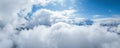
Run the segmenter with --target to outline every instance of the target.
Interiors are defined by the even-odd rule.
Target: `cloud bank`
[[[34,0],[26,1],[28,0],[23,1],[19,1],[21,2],[15,0],[9,1],[10,0],[6,0],[4,1],[0,1],[0,21],[0,48],[119,48],[120,42],[120,18],[108,18],[92,19],[80,18],[74,17],[77,15],[75,14],[76,10],[74,9],[68,9],[59,11],[55,11],[47,9],[40,9],[34,13],[33,14],[30,19],[31,20],[27,20],[24,18],[28,15],[26,14],[31,11],[32,6],[37,0],[36,1]],[[46,1],[47,0],[44,0],[37,3],[36,4],[38,5],[45,6],[49,4],[50,3],[55,3],[59,4],[58,1],[54,0],[50,0]],[[19,16],[17,13],[20,11],[20,12]],[[21,11],[22,8],[26,9]],[[64,1],[62,0],[58,0],[62,2]],[[3,8],[4,5],[7,8]],[[6,4],[9,5],[11,6],[6,6]],[[17,4],[15,3],[18,2]],[[25,6],[27,7],[24,7]]]

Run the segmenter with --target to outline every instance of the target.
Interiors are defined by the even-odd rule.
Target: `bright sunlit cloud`
[[[108,1],[106,0],[98,2],[95,0],[87,1],[89,0],[1,0],[0,3],[0,48],[120,48],[120,18],[119,11],[114,10],[120,7],[113,6],[117,8],[111,8],[114,3],[110,3],[113,1],[112,0]],[[103,6],[104,2],[111,5],[109,11],[107,7]],[[110,12],[108,14],[113,16],[108,16],[106,13],[106,12]],[[99,8],[102,7],[104,8]],[[84,15],[86,16],[81,16]],[[117,1],[116,3],[118,3]],[[101,7],[98,7],[99,6]],[[98,12],[99,11],[101,12]]]

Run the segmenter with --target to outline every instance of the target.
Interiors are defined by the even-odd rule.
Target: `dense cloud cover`
[[[35,0],[26,1],[28,0],[23,1],[23,0],[18,1],[14,0],[3,0],[5,1],[0,1],[0,37],[0,48],[120,48],[120,18],[106,18],[94,19],[76,18],[78,17],[70,18],[77,15],[75,14],[76,10],[74,9],[68,9],[59,11],[55,11],[47,9],[40,9],[33,14],[30,19],[30,20],[25,19],[25,17],[29,17],[27,15],[28,11],[29,13],[32,9],[32,4],[40,4],[41,6],[45,6],[50,3],[54,4],[58,3],[57,4],[62,2],[64,5],[64,0],[58,0],[60,1],[52,0],[45,1],[47,0],[45,0],[38,2],[38,0],[34,1]],[[20,13],[18,15],[19,9],[20,11]],[[25,9],[26,10],[22,10],[21,12],[21,9]],[[6,6],[7,5],[8,5],[10,6]],[[2,7],[4,7],[5,5],[5,8]]]

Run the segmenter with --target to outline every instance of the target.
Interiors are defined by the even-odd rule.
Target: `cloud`
[[[11,0],[5,0],[0,2],[0,22],[0,48],[119,48],[120,43],[120,39],[119,35],[120,31],[120,19],[118,18],[107,18],[93,19],[89,19],[81,18],[74,17],[77,14],[75,14],[76,10],[74,9],[70,9],[58,11],[54,11],[49,9],[40,9],[38,10],[32,15],[30,20],[29,21],[24,18],[25,17],[26,17],[28,12],[30,11],[32,7],[31,7],[34,3],[31,2],[36,2],[37,0],[35,1],[31,0],[30,2],[28,1],[27,0],[18,2],[19,1],[14,0],[10,1]],[[50,3],[57,2],[57,0],[43,0],[45,1],[41,1],[38,3],[36,4],[46,5]],[[64,0],[59,0],[61,4]],[[3,8],[4,5],[7,8]],[[10,5],[11,6],[6,6],[6,5]],[[26,8],[27,6],[29,8]],[[15,3],[17,2],[17,4]],[[25,5],[26,7],[24,7]],[[66,1],[68,0],[65,0]],[[80,25],[81,24],[83,25]]]
[[[120,42],[119,35],[118,35],[115,33],[108,32],[105,28],[100,27],[96,25],[88,26],[79,26],[68,24],[63,22],[59,22],[59,23],[54,24],[50,27],[42,26],[41,25],[36,27],[31,30],[27,31],[29,30],[25,30],[21,31],[21,32],[17,40],[20,46],[18,47],[25,48],[47,48],[45,47],[50,48],[109,48],[109,46],[113,46],[111,48],[117,47],[115,48],[117,48]],[[115,45],[112,44],[117,44]],[[86,31],[87,30],[89,31]]]
[[[33,4],[38,4],[45,7],[46,6],[50,4],[52,5],[56,5],[60,4],[61,6],[65,6],[69,4],[66,2],[71,2],[72,6],[73,5],[75,1],[73,0],[31,0],[29,1]]]
[[[69,14],[66,11],[51,11],[52,10],[42,9],[38,11],[32,16],[32,18],[30,22],[25,22],[26,23],[26,25],[29,25],[28,27],[32,26],[32,29],[27,30],[27,29],[24,29],[25,30],[17,31],[17,30],[15,30],[16,27],[11,25],[7,25],[6,28],[3,29],[3,31],[1,31],[2,33],[1,34],[5,34],[2,38],[0,38],[1,40],[3,40],[3,41],[1,41],[1,44],[5,46],[0,46],[4,48],[7,48],[8,47],[8,48],[11,48],[14,47],[14,48],[119,48],[120,46],[119,45],[120,43],[119,35],[113,32],[107,31],[107,28],[103,26],[100,26],[101,23],[107,23],[108,24],[108,23],[112,23],[117,21],[119,23],[119,19],[116,19],[116,18],[108,18],[108,19],[107,18],[103,18],[103,19],[95,19],[95,20],[93,20],[94,21],[94,24],[89,26],[86,25],[82,25],[83,26],[75,25],[75,24],[71,24],[71,22],[73,23],[78,23],[84,21],[85,19],[84,18],[75,18],[75,19],[71,19],[69,18],[70,16],[69,15],[65,15],[65,14]],[[63,21],[49,21],[55,19],[63,20]],[[68,22],[66,20],[73,20],[70,22],[69,21]],[[119,30],[119,26],[117,26],[118,27],[117,29]],[[7,45],[7,44],[11,44],[11,45]],[[3,40],[3,39],[6,39],[6,40]],[[70,9],[69,11],[71,11]],[[71,15],[72,13],[70,13]],[[55,22],[54,24],[53,22]],[[53,24],[51,24],[52,22]],[[32,25],[34,25],[33,27]],[[50,26],[48,26],[49,24]],[[29,24],[32,24],[32,25]],[[114,30],[117,31],[117,30]],[[105,21],[103,22],[103,21]],[[10,30],[8,31],[8,30]],[[7,32],[5,33],[5,32]],[[6,47],[6,46],[8,46]],[[113,28],[112,28],[113,29]],[[7,43],[6,42],[7,42]]]
[[[58,11],[54,11],[46,9],[41,9],[39,10],[32,15],[34,16],[31,16],[31,18],[30,22],[29,22],[26,24],[28,28],[33,28],[35,26],[41,25],[52,26],[50,25],[58,22],[68,22],[68,24],[71,19],[67,19],[71,16],[72,16],[75,11],[76,10],[68,10]]]
[[[0,21],[4,23],[3,25],[12,24],[14,23],[18,20],[19,16],[18,18],[17,14],[21,9],[28,7],[29,8],[25,10],[29,10],[30,5],[31,6],[30,2],[29,2],[26,0],[16,1],[18,0],[1,0],[0,3],[0,11],[1,9],[0,14],[0,19],[1,17]]]

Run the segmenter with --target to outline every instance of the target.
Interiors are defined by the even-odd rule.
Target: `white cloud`
[[[30,22],[27,23],[27,27],[32,27],[40,25],[43,25],[52,26],[50,25],[58,22],[68,22],[69,24],[70,20],[72,23],[71,19],[68,18],[70,17],[74,14],[75,10],[68,10],[58,11],[54,11],[46,9],[41,9],[39,10],[33,14],[33,16],[31,18]]]
[[[21,1],[15,0],[1,0],[0,3],[0,11],[1,9],[0,14],[0,18],[3,18],[1,19],[0,20],[0,21],[4,23],[4,25],[8,24],[12,24],[16,22],[17,19],[18,21],[18,17],[17,14],[20,10],[25,8],[28,7],[28,9],[31,5],[29,1],[27,0],[19,0]],[[30,10],[29,8],[28,10]]]
[[[30,24],[32,24],[36,26],[32,28],[34,29],[26,30],[21,31],[20,36],[17,38],[19,38],[17,42],[18,42],[18,46],[20,43],[20,46],[18,47],[25,48],[31,48],[29,47],[34,48],[32,47],[37,48],[109,48],[111,45],[111,48],[117,47],[115,48],[117,48],[120,42],[119,35],[115,33],[113,33],[109,31],[106,30],[108,29],[99,25],[102,23],[108,23],[117,21],[118,23],[119,19],[113,18],[98,19],[94,20],[96,22],[93,25],[89,26],[81,26],[70,24],[70,22],[66,22],[66,20],[71,20],[75,22],[80,22],[84,20],[84,17],[83,19],[81,18],[70,19],[69,17],[70,17],[68,13],[68,15],[64,15],[68,12],[62,11],[53,11],[45,9],[41,9],[32,16],[33,20],[34,21]],[[46,23],[50,24],[52,25],[48,27],[45,25],[37,25],[40,24],[45,24],[43,23],[47,24]],[[59,21],[55,21],[54,19],[59,19]],[[56,22],[55,23],[51,24],[52,22]],[[52,20],[54,21],[49,21]],[[33,24],[36,23],[38,24]],[[70,14],[72,14],[71,12]]]
[[[36,27],[31,30],[27,31],[29,30],[25,30],[21,31],[20,36],[17,38],[20,38],[16,41],[18,41],[21,48],[46,48],[46,47],[51,48],[109,48],[111,45],[112,47],[110,48],[114,47],[120,47],[118,46],[120,42],[119,35],[118,35],[115,33],[111,33],[107,31],[106,30],[106,29],[95,25],[91,26],[78,26],[65,23],[61,22],[54,24],[50,27],[40,26],[38,26]]]
[[[89,26],[86,25],[80,26],[72,23],[76,23],[79,24],[79,23],[84,21],[86,19],[84,18],[70,18],[75,15],[76,10],[72,9],[59,11],[54,11],[46,9],[41,9],[36,12],[31,16],[31,20],[29,21],[26,20],[22,17],[25,17],[27,12],[29,12],[29,11],[31,7],[30,6],[35,3],[33,3],[31,2],[34,2],[39,1],[37,0],[35,1],[31,0],[30,2],[28,1],[27,0],[18,2],[17,0],[3,0],[5,1],[0,1],[0,35],[0,48],[119,48],[120,42],[120,38],[118,34],[116,34],[120,32],[120,19],[118,18],[111,18],[95,19],[91,20],[95,23]],[[108,31],[109,26],[104,26],[106,27],[99,25],[102,24],[113,24],[115,23],[119,25],[111,26],[110,30],[114,31],[116,32],[112,32]],[[52,0],[46,0],[41,1],[39,0],[41,5],[46,5],[52,2]],[[16,12],[17,14],[19,10],[26,8],[25,9],[26,10],[27,9],[27,10],[27,11],[21,13],[21,17],[16,15]],[[65,1],[63,0],[59,0],[60,2],[60,3]],[[21,30],[18,31],[16,28],[20,28]],[[26,27],[30,28],[32,29],[27,30]],[[58,0],[53,0],[53,1],[57,2]],[[5,9],[4,7],[5,5]],[[26,7],[28,7],[28,9],[27,8]],[[8,5],[10,6],[7,6]]]
[[[45,6],[49,4],[49,2],[50,4],[52,0],[29,0],[34,4],[39,4],[43,6]]]
[[[42,6],[47,6],[49,4],[55,5],[60,4],[62,6],[66,6],[66,5],[68,1],[71,2],[72,6],[73,5],[75,1],[73,0],[30,0],[30,2],[34,4],[38,4]]]

